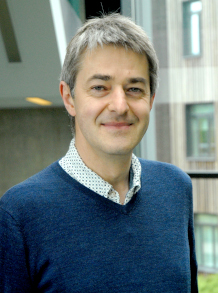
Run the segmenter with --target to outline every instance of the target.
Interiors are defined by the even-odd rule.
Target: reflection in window
[[[201,34],[200,27],[201,15],[202,5],[201,1],[190,1],[188,2],[183,2],[183,50],[184,56],[199,56],[201,53],[201,42],[200,38]]]
[[[199,267],[200,270],[209,271],[213,272],[218,271],[218,216],[202,214],[197,214],[199,215],[195,215],[195,229],[196,249],[197,259]]]
[[[194,104],[186,106],[186,123],[187,145],[187,157],[199,159],[203,158],[208,159],[213,159],[215,156],[215,146],[214,123],[214,105],[211,103],[206,103],[204,104]]]

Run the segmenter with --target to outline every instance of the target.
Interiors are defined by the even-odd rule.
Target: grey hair
[[[118,47],[123,47],[127,50],[129,49],[136,53],[146,55],[149,65],[150,91],[152,97],[155,93],[158,86],[158,69],[159,69],[157,56],[152,44],[144,30],[130,19],[117,13],[114,13],[90,19],[79,29],[68,45],[66,54],[60,77],[60,81],[65,81],[69,86],[73,98],[74,96],[74,90],[77,76],[82,60],[82,56],[85,51],[92,50],[99,46],[107,45],[111,44]],[[73,116],[71,119],[71,125],[72,131],[74,134],[75,122]]]

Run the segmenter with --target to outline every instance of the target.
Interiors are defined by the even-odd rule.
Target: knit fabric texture
[[[197,285],[197,269],[194,245],[192,199],[192,188],[190,178],[178,168],[169,164],[144,160],[140,160],[142,167],[141,188],[126,205],[119,205],[97,194],[70,177],[56,162],[34,176],[12,188],[0,199],[0,292],[8,293],[43,292],[79,292],[132,293],[136,292],[159,293],[179,293],[198,292]]]

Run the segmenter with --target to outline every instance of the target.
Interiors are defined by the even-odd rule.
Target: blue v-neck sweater
[[[0,207],[0,292],[8,293],[43,292],[107,292],[132,293],[136,292],[159,293],[178,293],[197,292],[197,271],[194,245],[191,180],[186,174],[176,167],[169,164],[142,160],[142,188],[131,200],[126,206],[119,205],[95,193],[82,185],[68,175],[56,162],[39,173],[11,189],[2,197]]]

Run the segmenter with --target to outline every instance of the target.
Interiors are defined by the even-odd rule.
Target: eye
[[[143,89],[136,87],[132,87],[128,89],[128,92],[135,94],[141,94],[145,91]]]
[[[96,86],[92,87],[93,90],[100,91],[106,90],[107,89],[103,86],[99,85],[100,86]]]
[[[107,95],[109,91],[109,88],[103,85],[94,85],[91,87],[90,94],[94,97],[103,97]]]
[[[129,91],[134,92],[142,92],[142,90],[141,89],[136,87],[133,87],[129,89]]]

